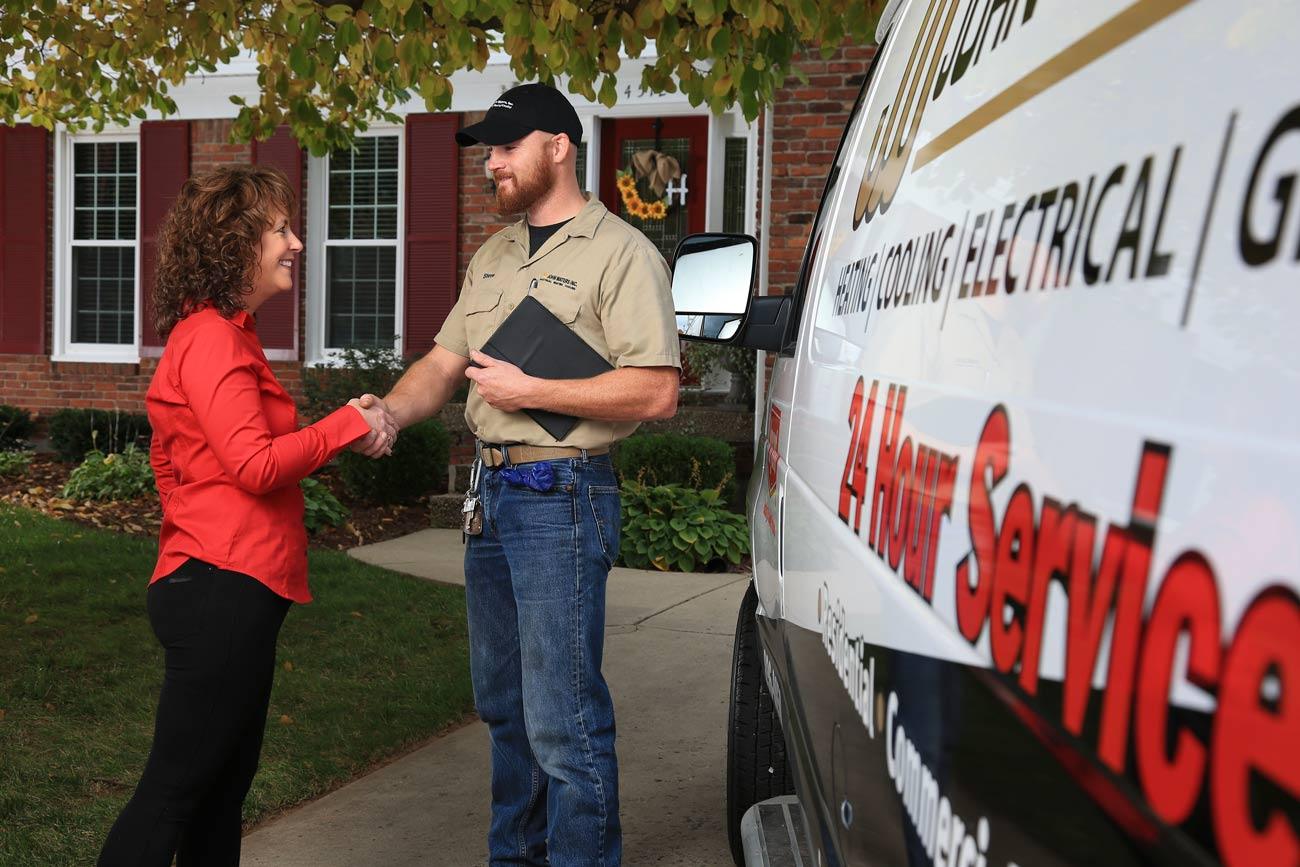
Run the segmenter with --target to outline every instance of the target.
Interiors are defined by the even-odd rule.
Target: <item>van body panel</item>
[[[1300,5],[1282,0],[1230,3],[1213,0],[911,0],[897,15],[846,137],[813,231],[797,344],[773,377],[767,448],[750,516],[766,648],[779,662],[782,715],[811,832],[827,863],[870,864],[1300,863],[1300,291]]]

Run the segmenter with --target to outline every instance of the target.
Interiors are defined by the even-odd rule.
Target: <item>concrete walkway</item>
[[[736,613],[747,584],[741,575],[691,575],[614,569],[609,579],[605,673],[615,698],[626,865],[671,865],[683,867],[724,867],[731,864],[723,822],[726,725],[731,649]],[[487,730],[477,721],[246,836],[242,863],[248,867],[334,867],[345,865],[397,867],[467,867],[484,864],[490,798]],[[460,532],[427,529],[404,538],[354,549],[352,555],[369,563],[439,581],[464,585]]]

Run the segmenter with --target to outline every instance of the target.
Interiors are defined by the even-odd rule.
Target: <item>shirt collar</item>
[[[248,330],[255,330],[255,319],[246,309],[241,309],[228,319],[233,323],[243,329]],[[195,313],[206,310],[216,310],[215,305],[209,300],[205,300],[193,309]]]
[[[587,202],[580,211],[565,224],[556,234],[562,238],[573,237],[593,238],[600,223],[608,212],[606,207],[595,195],[586,194]],[[521,245],[525,250],[529,248],[527,215],[525,214],[506,230],[506,238]]]

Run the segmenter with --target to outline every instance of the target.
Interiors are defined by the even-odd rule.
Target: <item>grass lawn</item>
[[[0,505],[0,864],[57,865],[92,863],[112,821],[131,793],[146,760],[164,657],[144,611],[146,583],[155,561],[157,543],[49,519],[34,512]],[[279,639],[279,660],[261,767],[245,806],[246,824],[320,794],[461,719],[472,708],[463,592],[366,565],[332,551],[312,551],[309,564],[315,603],[291,608]]]

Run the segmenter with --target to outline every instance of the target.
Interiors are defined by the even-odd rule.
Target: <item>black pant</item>
[[[191,559],[172,574],[152,584],[148,591],[148,610],[153,631],[165,649],[165,672],[157,713],[153,743],[140,783],[110,832],[99,859],[99,867],[168,867],[176,854],[178,867],[239,864],[242,804],[257,769],[273,679],[277,635],[291,603],[251,577]]]

